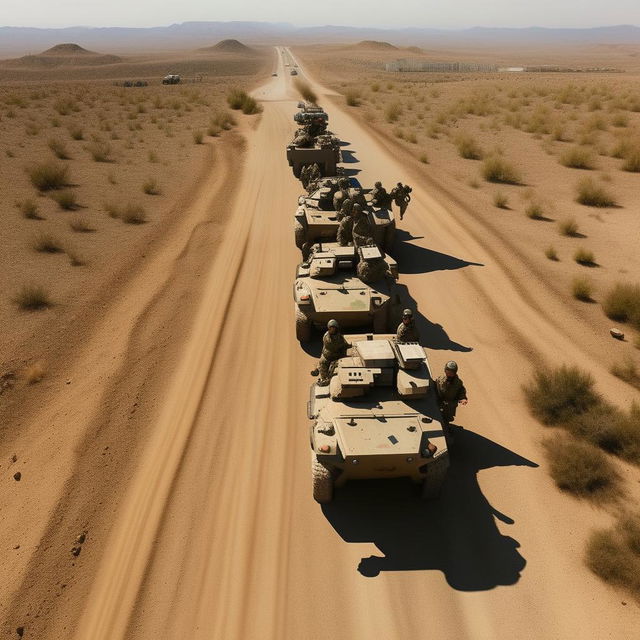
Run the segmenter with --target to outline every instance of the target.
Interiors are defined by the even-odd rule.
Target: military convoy
[[[320,503],[331,502],[335,487],[340,487],[350,480],[406,477],[421,485],[422,498],[437,498],[449,466],[449,458],[446,438],[425,350],[417,343],[399,344],[393,335],[345,335],[351,346],[346,356],[340,359],[328,386],[311,385],[307,416],[312,422],[311,433],[313,496]]]
[[[181,81],[181,76],[176,74],[169,74],[163,78],[162,83],[164,85],[168,85],[179,84]]]
[[[313,497],[320,503],[331,502],[335,490],[351,480],[407,477],[420,486],[423,499],[437,497],[449,466],[447,437],[425,349],[416,342],[400,342],[393,332],[400,320],[401,302],[397,287],[398,269],[392,255],[397,223],[386,192],[362,188],[355,179],[344,176],[338,166],[341,159],[339,140],[327,131],[328,115],[320,106],[300,102],[294,120],[301,126],[287,150],[287,159],[295,176],[301,178],[307,193],[300,196],[294,218],[295,245],[301,250],[303,261],[298,265],[293,289],[296,337],[302,344],[310,340],[314,328],[324,330],[329,320],[337,321],[341,329],[373,331],[346,335],[345,356],[322,363],[321,379],[311,385],[307,416],[311,421]],[[345,240],[345,216],[353,215],[352,235]],[[355,233],[358,226],[367,229],[366,234]]]

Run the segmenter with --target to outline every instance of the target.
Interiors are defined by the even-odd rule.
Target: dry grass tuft
[[[549,246],[545,251],[545,256],[550,260],[555,261],[559,261],[559,259],[556,250],[553,246]]]
[[[139,225],[148,221],[143,206],[130,203],[120,212],[119,216],[124,223]]]
[[[544,213],[542,205],[538,202],[532,202],[526,207],[525,212],[526,216],[531,219],[537,220],[541,220],[545,219]]]
[[[152,178],[148,178],[143,184],[142,188],[144,193],[148,195],[160,195],[161,191],[158,184],[156,179]]]
[[[38,205],[34,200],[30,199],[26,199],[16,203],[17,208],[24,217],[28,219],[40,220],[42,219],[38,212]]]
[[[578,228],[578,224],[574,218],[568,218],[563,220],[558,223],[558,228],[561,234],[567,236],[571,237],[575,237],[579,235]]]
[[[48,145],[51,150],[58,159],[69,159],[70,156],[65,144],[61,139],[53,138],[48,141]]]
[[[576,201],[583,205],[597,207],[612,207],[616,205],[615,199],[604,187],[598,184],[592,178],[585,178],[579,182],[576,188],[577,194]]]
[[[618,362],[613,365],[610,370],[612,374],[631,385],[639,389],[640,389],[640,371],[634,360],[628,355],[623,362]]]
[[[467,133],[460,133],[456,138],[455,143],[459,154],[462,158],[467,159],[478,160],[483,157],[483,152],[479,144],[471,134]]]
[[[43,362],[36,362],[26,366],[21,372],[21,376],[27,384],[32,385],[37,383],[41,381],[45,376],[46,372],[46,368]]]
[[[566,150],[560,157],[560,163],[566,167],[591,170],[595,168],[595,162],[593,157],[593,153],[589,148],[577,146]]]
[[[34,239],[32,246],[35,251],[43,253],[59,253],[63,252],[63,247],[61,242],[53,236],[47,233],[42,233]]]
[[[62,210],[74,210],[78,208],[77,196],[73,191],[67,190],[55,192],[50,196],[59,206]]]
[[[51,162],[40,164],[33,167],[29,170],[29,176],[33,185],[40,191],[56,190],[66,186],[69,182],[67,166]]]
[[[591,251],[584,248],[578,248],[574,254],[574,258],[575,262],[584,266],[594,266],[596,265],[594,253]]]
[[[602,304],[604,312],[610,319],[623,322],[629,322],[637,328],[640,328],[640,285],[628,283],[616,283],[610,291],[606,295]]]
[[[77,216],[69,220],[69,225],[71,229],[75,232],[80,233],[89,233],[95,231],[91,226],[87,218],[81,216]]]
[[[232,89],[227,96],[227,102],[232,109],[237,110],[242,110],[243,113],[249,115],[258,113],[262,111],[262,109],[256,100],[244,91],[239,89]]]
[[[514,166],[501,156],[494,155],[485,159],[483,165],[483,176],[486,181],[495,183],[514,184],[521,184],[521,178],[520,173],[516,170]]]
[[[13,302],[17,305],[20,310],[27,311],[32,311],[45,309],[51,307],[52,303],[45,288],[37,285],[24,285],[13,298]]]
[[[592,296],[593,288],[589,279],[582,277],[575,277],[572,282],[572,294],[575,299],[585,302],[592,302],[593,300]]]
[[[199,130],[195,130],[192,135],[194,143],[199,145],[203,144],[204,136],[203,132]]]
[[[86,147],[95,162],[102,162],[104,163],[113,162],[112,155],[112,148],[109,142],[95,136],[91,143]]]

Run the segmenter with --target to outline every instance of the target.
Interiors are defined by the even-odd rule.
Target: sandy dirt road
[[[351,486],[340,492],[335,503],[322,509],[311,499],[306,403],[314,354],[305,353],[295,341],[291,289],[298,254],[293,243],[292,215],[300,187],[285,163],[284,147],[292,132],[296,99],[281,59],[277,76],[256,93],[266,107],[260,125],[250,139],[241,192],[227,227],[226,242],[214,262],[187,345],[167,391],[156,429],[125,495],[75,636],[78,640],[165,639],[190,638],[224,640],[412,638],[627,638],[640,619],[636,605],[622,606],[620,595],[603,585],[582,566],[583,543],[590,526],[607,521],[607,515],[559,495],[541,466],[541,432],[523,407],[520,386],[537,363],[557,357],[585,366],[597,376],[603,390],[624,398],[628,391],[569,339],[581,325],[535,282],[523,288],[516,254],[502,267],[482,242],[482,230],[463,223],[416,183],[397,251],[402,280],[419,311],[419,326],[436,370],[452,357],[458,360],[472,400],[457,416],[461,429],[451,472],[440,501],[423,505],[404,483]],[[330,112],[331,129],[347,143],[346,166],[367,186],[379,178],[387,185],[408,179],[401,163],[346,114],[335,109]]]

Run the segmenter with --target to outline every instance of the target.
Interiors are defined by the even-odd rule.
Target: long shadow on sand
[[[354,152],[350,150],[343,150],[342,153],[342,163],[347,164],[357,163],[360,161],[354,156],[355,152]]]
[[[500,585],[513,585],[518,581],[526,563],[517,540],[502,534],[496,526],[496,518],[509,525],[515,523],[512,519],[496,510],[483,495],[477,480],[478,471],[499,466],[517,466],[538,467],[535,463],[478,434],[455,427],[456,441],[449,472],[439,499],[430,503],[422,501],[407,481],[354,482],[336,491],[334,502],[322,508],[324,515],[336,531],[346,542],[375,544],[382,554],[361,559],[357,569],[365,577],[376,577],[383,571],[399,571],[438,570],[443,572],[449,585],[455,589],[463,591],[488,590]]]
[[[392,255],[397,260],[400,273],[415,274],[446,270],[455,270],[471,266],[485,266],[481,263],[472,262],[425,248],[410,242],[410,240],[419,239],[404,230],[400,229],[396,233],[396,239]]]

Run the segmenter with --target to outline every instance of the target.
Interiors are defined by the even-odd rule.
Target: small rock
[[[66,384],[69,385],[71,384],[71,379],[67,379],[69,380],[66,380]]]
[[[627,602],[625,601],[621,601],[621,604],[624,606],[628,605],[627,604]]]
[[[21,472],[17,471],[13,476],[13,477],[15,481],[20,481],[21,479]]]
[[[13,463],[17,462],[17,458],[18,459],[16,454],[13,454],[11,458],[11,462]]]
[[[616,328],[611,328],[610,331],[611,336],[619,340],[624,340],[625,334],[620,330]]]
[[[24,627],[22,626],[16,628],[16,633],[19,637],[23,637],[24,633]]]
[[[84,532],[77,536],[76,541],[75,539],[76,544],[82,544],[85,542],[86,538],[86,532],[85,534]]]
[[[20,545],[17,545],[12,548],[15,550],[16,550],[20,549]]]
[[[74,546],[71,550],[72,555],[76,557],[81,553],[82,547],[80,546]]]

